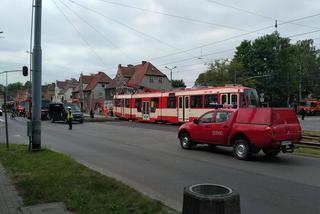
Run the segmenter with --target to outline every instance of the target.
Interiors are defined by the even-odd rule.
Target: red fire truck
[[[300,101],[298,108],[298,112],[300,113],[304,110],[307,115],[315,115],[320,114],[320,99],[318,98],[309,98],[311,99],[307,99]]]
[[[257,91],[254,89],[242,86],[225,86],[221,87],[218,87],[169,91],[146,93],[119,95],[114,95],[114,114],[118,117],[125,119],[150,122],[158,122],[158,121],[174,123],[181,123],[188,122],[215,108],[222,107],[222,106],[231,108],[258,107],[259,101]]]
[[[242,108],[240,109],[219,109],[210,111],[192,122],[182,125],[179,129],[178,138],[183,149],[190,149],[197,144],[208,144],[212,147],[219,145],[224,146],[232,146],[235,157],[242,160],[249,159],[252,153],[258,153],[261,148],[268,157],[278,155],[280,151],[285,152],[292,152],[294,148],[294,144],[300,142],[302,133],[300,124],[293,109],[285,108]]]

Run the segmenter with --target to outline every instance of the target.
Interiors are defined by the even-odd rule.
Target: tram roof
[[[228,93],[237,92],[241,92],[246,89],[252,89],[244,86],[234,85],[226,86],[213,87],[201,88],[193,88],[181,90],[182,89],[166,91],[152,92],[144,92],[140,93],[132,94],[133,96],[138,97],[143,96],[143,97],[147,96],[148,97],[155,96],[163,94],[169,94],[174,93],[179,96],[179,95],[183,95],[187,92],[190,92],[190,95],[195,95],[199,93],[197,92],[209,93],[215,91],[213,92]],[[131,94],[124,94],[122,95],[117,95],[120,96],[123,98],[127,98],[131,97]],[[235,89],[238,89],[238,91],[235,91]]]

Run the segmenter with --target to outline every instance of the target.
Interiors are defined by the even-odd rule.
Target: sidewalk
[[[23,206],[23,202],[21,198],[9,179],[2,165],[0,163],[0,214],[72,214],[72,212],[67,211],[66,206],[62,203],[54,203],[42,204],[26,207],[21,207]]]
[[[22,199],[19,197],[17,192],[14,187],[9,180],[3,167],[0,164],[0,213],[3,214],[21,214],[20,209],[20,208],[23,204]]]

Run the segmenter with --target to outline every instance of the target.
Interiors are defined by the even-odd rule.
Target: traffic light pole
[[[7,150],[9,147],[9,143],[8,130],[7,113],[7,100],[8,92],[7,88],[8,84],[8,73],[16,72],[20,72],[22,71],[23,75],[26,76],[28,75],[28,68],[25,66],[23,66],[22,70],[15,70],[4,71],[0,72],[0,74],[6,74],[6,84],[4,92],[4,108],[5,122],[5,126],[6,140],[6,144]]]
[[[31,67],[32,75],[32,137],[31,150],[33,151],[41,149],[41,93],[42,65],[42,61],[41,38],[41,20],[42,0],[35,0],[34,23],[34,41],[32,63],[32,69]]]

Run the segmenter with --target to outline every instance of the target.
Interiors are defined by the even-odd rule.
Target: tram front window
[[[256,90],[254,89],[247,89],[243,91],[245,92],[244,93],[247,101],[248,107],[258,107],[260,106],[259,102],[259,98]]]

